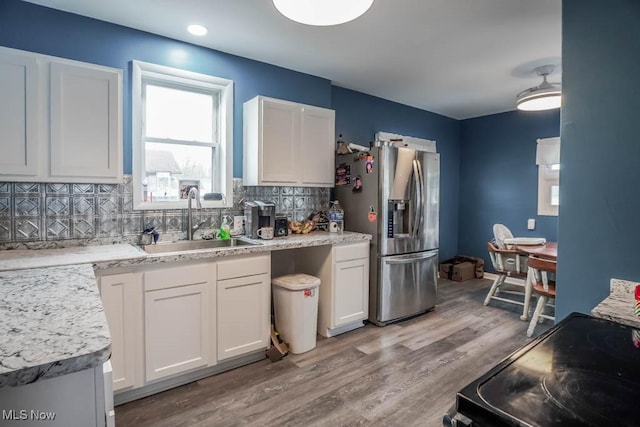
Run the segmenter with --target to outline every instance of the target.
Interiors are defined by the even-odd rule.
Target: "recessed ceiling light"
[[[323,26],[337,25],[351,21],[361,16],[371,7],[373,0],[273,0],[274,5],[280,13],[292,20],[306,25]]]
[[[198,36],[202,36],[206,35],[208,31],[207,28],[201,25],[197,24],[192,24],[187,27],[187,30],[193,35]]]

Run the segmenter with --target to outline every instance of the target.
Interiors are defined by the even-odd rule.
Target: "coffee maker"
[[[257,230],[263,227],[275,227],[275,205],[272,203],[257,201],[245,202],[245,228],[247,237],[258,239]]]

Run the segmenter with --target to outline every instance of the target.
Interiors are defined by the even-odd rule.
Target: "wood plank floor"
[[[371,325],[330,339],[319,338],[316,349],[301,355],[289,355],[279,362],[262,361],[120,406],[116,408],[117,427],[137,426],[283,426],[440,426],[443,415],[454,402],[456,392],[529,340],[526,336],[527,322],[519,320],[519,306],[493,302],[487,308],[482,303],[491,282],[482,278],[461,283],[441,279],[439,286],[439,302],[435,310],[418,317],[382,328]],[[550,326],[550,321],[536,328],[537,335]]]

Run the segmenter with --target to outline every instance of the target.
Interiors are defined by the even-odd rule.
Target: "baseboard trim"
[[[234,358],[230,360],[221,362],[211,367],[200,369],[187,373],[146,385],[140,388],[123,390],[115,392],[114,397],[114,404],[116,406],[161,392],[217,374],[242,366],[262,360],[266,358],[265,350],[263,349],[256,352]]]
[[[525,284],[525,280],[519,278],[507,277],[505,281],[505,283],[513,284],[515,285],[524,286]],[[489,279],[493,281],[494,280],[499,276],[497,274],[485,272],[484,274],[484,278]]]

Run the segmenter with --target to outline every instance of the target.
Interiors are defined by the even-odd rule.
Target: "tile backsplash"
[[[149,225],[153,225],[162,233],[180,234],[186,232],[186,209],[133,211],[133,189],[131,175],[126,175],[122,184],[77,184],[0,182],[0,248],[25,247],[52,247],[76,244],[124,242],[137,243],[141,231]],[[197,213],[201,219],[208,219],[211,229],[220,227],[222,215],[243,215],[243,204],[245,200],[259,200],[275,203],[277,212],[287,214],[291,219],[302,220],[311,212],[329,209],[330,188],[276,187],[243,187],[242,179],[234,178],[234,204],[232,209],[200,209]]]

